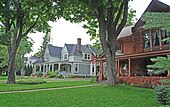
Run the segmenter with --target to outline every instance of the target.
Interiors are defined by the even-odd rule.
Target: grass
[[[44,84],[29,85],[23,84],[12,84],[0,83],[0,92],[5,91],[20,90],[30,90],[37,89],[50,88],[65,87],[70,86],[74,86],[83,85],[90,84],[90,81],[89,80],[83,81],[79,80],[81,81],[60,81],[48,82]]]
[[[66,89],[59,90],[43,91],[37,92],[21,93],[1,94],[0,97],[0,103],[2,107],[157,107],[160,105],[155,101],[155,96],[153,90],[149,89],[138,88],[124,85],[116,86],[115,87],[105,86],[101,85],[103,86],[98,86],[82,88]]]

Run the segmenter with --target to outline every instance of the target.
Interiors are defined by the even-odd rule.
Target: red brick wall
[[[133,84],[137,84],[141,85],[147,82],[153,83],[151,84],[154,85],[160,84],[159,80],[162,79],[170,79],[170,77],[155,77],[157,76],[153,77],[155,76],[149,77],[136,76],[126,77],[120,77],[122,76],[116,78],[120,81],[122,81],[126,83]]]
[[[123,53],[126,54],[131,54],[135,52],[133,52],[134,50],[134,43],[131,41],[124,41],[123,44]]]

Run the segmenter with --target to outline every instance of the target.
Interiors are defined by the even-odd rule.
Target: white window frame
[[[62,60],[68,60],[68,53],[64,53],[63,55],[62,53]]]
[[[91,60],[92,58],[91,59],[92,55],[88,53],[83,53],[83,60]]]

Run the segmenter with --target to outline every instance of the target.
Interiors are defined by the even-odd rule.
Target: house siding
[[[79,67],[79,74],[85,75],[83,74],[88,75],[90,74],[90,64],[80,64]]]

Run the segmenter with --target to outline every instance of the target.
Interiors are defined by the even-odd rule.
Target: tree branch
[[[38,21],[39,17],[40,16],[38,16],[35,22],[27,29],[25,33],[22,34],[22,37],[24,37],[34,28]]]
[[[106,27],[107,25],[107,29],[108,27],[109,29],[112,24],[114,17],[114,13],[113,15],[114,11],[114,7],[113,4],[111,0],[109,0],[110,4],[110,7],[108,9],[107,22]]]
[[[121,15],[123,10],[124,2],[122,2],[119,9],[118,14],[117,14],[114,22],[114,26],[116,26],[117,25]],[[126,0],[126,1],[127,1],[128,0]]]
[[[127,21],[128,11],[128,3],[129,1],[128,0],[124,0],[124,5],[123,18],[120,24],[117,29],[116,36],[117,37],[120,33]]]

